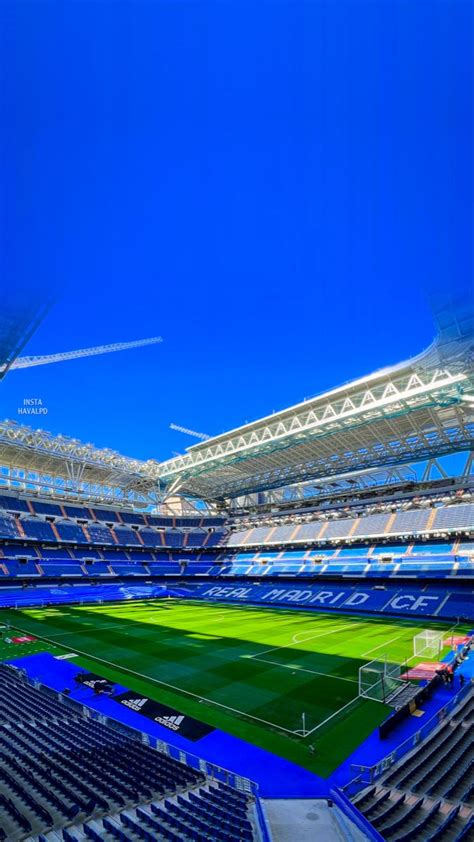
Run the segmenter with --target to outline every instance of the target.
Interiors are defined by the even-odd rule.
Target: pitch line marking
[[[145,620],[139,620],[136,622],[130,623],[125,619],[120,623],[97,626],[91,624],[86,627],[88,628],[80,628],[74,631],[60,632],[55,635],[57,637],[61,637],[70,634],[86,633],[92,631],[95,633],[98,632],[119,629],[123,629],[123,634],[129,634],[125,629],[147,624]],[[151,625],[158,629],[162,628],[169,631],[170,627],[152,623]],[[176,628],[175,631],[189,632],[192,630],[188,629]],[[209,622],[217,622],[220,620],[218,619]]]
[[[450,632],[452,632],[458,627],[459,623],[457,622],[452,626],[445,632],[444,633],[443,629],[439,629],[443,634],[444,635],[449,635]],[[406,658],[406,663],[409,663],[417,658],[419,658],[422,656],[416,655],[415,654],[407,659]],[[420,629],[421,632],[424,629]]]
[[[121,670],[149,681],[169,687],[179,693],[182,693],[223,708],[243,716],[263,723],[282,731],[295,735],[304,737],[309,736],[318,730],[351,705],[360,697],[355,697],[343,706],[335,711],[322,722],[303,735],[301,729],[293,730],[253,715],[247,712],[241,711],[219,702],[203,697],[179,687],[168,683],[145,674],[139,673],[124,666],[118,665],[104,659],[79,650],[74,647],[67,647],[74,650],[79,654],[105,664],[116,670]],[[57,640],[38,635],[38,639],[42,639],[54,644]],[[350,623],[341,628],[354,627],[361,624]],[[329,634],[343,629],[333,629],[322,634]],[[276,649],[288,648],[288,645],[277,647],[267,651],[273,651]],[[18,630],[28,634],[20,627],[14,626]],[[77,632],[67,632],[60,635],[78,633]],[[341,678],[337,676],[330,676],[324,674],[326,677]],[[258,656],[250,656],[250,658],[258,659]],[[448,632],[456,627],[455,624]],[[133,625],[142,625],[142,623],[137,623]],[[281,667],[286,665],[277,664]],[[413,660],[414,656],[408,660]],[[82,631],[89,631],[89,629]],[[268,662],[272,664],[275,662]]]
[[[310,736],[317,731],[336,716],[337,716],[343,711],[359,699],[358,695],[351,700],[328,717],[324,721],[320,723],[312,729],[304,733],[300,730],[293,733],[295,733],[304,737]]]
[[[94,634],[115,629],[121,629],[123,635],[127,636],[131,633],[127,629],[143,625],[143,622],[139,621],[135,623],[128,623],[124,629],[124,624],[115,625],[100,627],[101,628],[95,627],[80,629],[74,631],[62,632],[55,634],[55,639],[70,635],[74,635],[89,632]],[[158,636],[157,641],[159,645],[169,642],[174,642],[176,646],[176,635],[162,637]],[[179,645],[180,646],[188,644],[190,645],[193,641],[186,639],[184,640],[180,640]],[[191,633],[190,630],[180,630],[178,631],[185,631],[185,638],[188,633]],[[217,639],[213,635],[209,634],[213,639]],[[157,629],[164,628],[160,626],[156,626]],[[168,626],[165,630],[169,631]],[[206,634],[206,632],[201,633]]]
[[[67,647],[80,655],[103,664],[110,667],[114,670],[125,672],[136,676],[140,678],[172,689],[178,692],[195,698],[213,705],[215,705],[242,716],[250,718],[268,725],[279,730],[295,735],[297,732],[293,730],[240,710],[198,694],[146,674],[140,673],[122,665],[118,665],[100,657],[89,653],[84,652],[74,647]],[[50,643],[54,643],[53,639],[38,635],[38,639],[45,640]],[[26,634],[23,629],[15,626],[18,631],[22,631]]]
[[[337,680],[341,680],[352,683],[358,684],[357,680],[317,671],[308,669],[294,665],[284,664],[257,657],[252,657],[252,660],[254,660],[270,664],[276,666],[292,670],[296,672],[304,672],[316,675],[318,675]]]
[[[68,632],[61,632],[56,635],[57,637],[69,634],[84,633],[92,630],[95,632],[105,631],[123,628],[125,634],[129,633],[124,629],[135,627],[141,625],[148,624],[146,616],[144,619],[132,623],[128,622],[126,618],[120,623],[116,624],[96,626],[91,625],[86,628],[81,628],[76,631]],[[228,616],[227,612],[223,612],[214,619],[208,620],[209,624],[213,624],[220,621],[223,616]],[[177,627],[173,630],[180,632],[190,632],[193,630]],[[171,627],[152,623],[152,625],[157,628],[161,628],[169,630]]]
[[[295,637],[305,632],[300,632],[293,636],[291,643],[285,644],[267,649],[250,656],[250,658],[259,658],[259,656],[270,652],[289,648],[305,642],[332,634],[348,628],[353,628],[362,624],[360,623],[351,624],[346,624],[324,632],[317,633],[308,638],[304,641],[295,640]]]
[[[115,670],[122,671],[134,675],[138,677],[169,688],[183,694],[193,697],[210,704],[218,706],[241,716],[249,718],[290,734],[301,736],[301,730],[293,730],[243,711],[213,700],[151,676],[143,674],[124,666],[115,664],[97,656],[82,651],[74,647],[68,647],[78,654],[104,664]],[[336,711],[324,721],[303,736],[309,736],[328,721],[338,714],[355,701],[359,697],[357,697]],[[50,638],[38,635],[38,639],[46,640],[47,642],[54,643],[55,641]],[[25,633],[23,629],[16,626],[14,628]]]
[[[375,651],[385,646],[386,646],[402,637],[402,635],[399,635],[387,641],[385,641],[379,645],[363,653],[360,657],[364,658],[368,656]]]
[[[354,624],[345,624],[342,626],[336,626],[336,628],[331,628],[325,632],[319,632],[315,635],[313,631],[302,631],[295,633],[292,637],[292,642],[296,644],[299,643],[303,643],[307,640],[311,640],[315,636],[319,637],[333,633],[353,626],[360,625],[360,623],[356,623]]]
[[[131,623],[126,621],[116,624],[111,624],[98,626],[90,625],[84,628],[80,628],[73,630],[54,633],[55,639],[71,635],[86,633],[96,634],[105,631],[121,629],[124,635],[129,635],[129,629],[139,626],[143,626],[144,620]],[[176,636],[159,637],[158,643],[163,643],[176,640]],[[154,626],[155,631],[159,629],[170,631],[170,627],[157,624],[150,624]],[[192,634],[192,629],[173,628],[174,631]],[[209,624],[221,621],[219,617],[213,620]],[[207,634],[204,628],[201,634]]]
[[[116,629],[124,629],[124,622],[118,624],[103,626],[99,627],[91,625],[86,628],[81,628],[73,631],[61,632],[55,634],[56,639],[57,638],[69,635],[74,635],[82,633],[91,632],[95,634],[98,632],[111,630]],[[134,623],[127,623],[127,627],[129,628],[141,625],[143,625],[143,621],[139,621]],[[124,630],[124,635],[129,633]]]

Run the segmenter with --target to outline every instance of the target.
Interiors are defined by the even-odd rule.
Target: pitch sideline
[[[121,665],[117,665],[105,659],[70,646],[65,647],[59,644],[60,647],[68,649],[79,655],[107,666],[118,672],[122,672],[136,676],[142,680],[151,682],[171,689],[179,693],[183,694],[219,707],[243,717],[251,719],[292,735],[305,738],[324,724],[328,719],[321,723],[303,736],[301,729],[291,729],[241,710],[208,698],[184,689],[172,684],[130,669]],[[37,639],[43,640],[48,643],[55,645],[55,640],[41,635],[36,634]],[[334,712],[329,718],[332,718],[340,713],[348,705],[345,705]],[[30,633],[17,626],[10,626],[23,634]]]

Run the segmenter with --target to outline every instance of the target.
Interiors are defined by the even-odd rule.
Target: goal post
[[[413,641],[413,651],[414,657],[423,657],[431,659],[437,658],[440,654],[443,648],[444,635],[443,632],[426,629],[414,636]]]
[[[400,677],[401,673],[401,669],[400,664],[388,662],[385,658],[385,660],[374,660],[363,665],[359,669],[359,696],[365,698],[381,702],[385,702],[391,697],[398,692],[405,683]]]

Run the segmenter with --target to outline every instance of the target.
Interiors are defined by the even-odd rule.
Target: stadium
[[[11,840],[164,840],[268,842],[289,839],[297,825],[301,840],[474,840],[474,640],[473,327],[471,310],[448,307],[437,312],[437,336],[429,348],[415,357],[214,437],[207,437],[167,461],[141,460],[11,421],[0,423],[1,480],[0,507],[0,776],[0,838]],[[33,305],[1,323],[1,372],[36,362],[18,355],[42,314]]]

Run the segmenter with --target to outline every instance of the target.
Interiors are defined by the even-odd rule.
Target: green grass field
[[[261,607],[176,600],[157,600],[81,606],[64,606],[0,612],[0,620],[45,639],[45,644],[35,643],[35,651],[51,648],[56,655],[66,650],[78,653],[77,663],[199,719],[269,749],[323,775],[329,774],[386,716],[390,709],[381,703],[358,698],[358,670],[361,665],[373,659],[387,657],[389,661],[414,663],[412,637],[426,627],[448,631],[449,624],[362,617]],[[20,652],[3,644],[1,657],[18,657]],[[302,734],[302,713],[308,734]],[[31,651],[24,645],[21,655]]]

